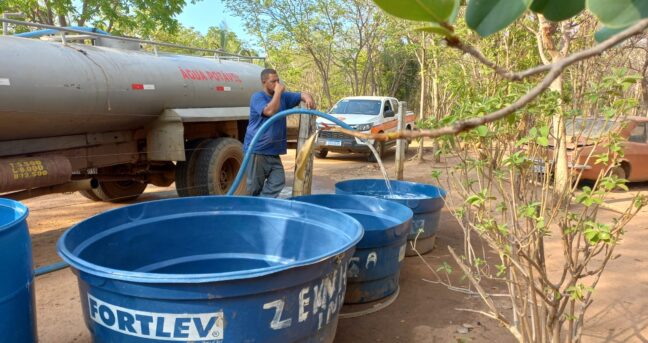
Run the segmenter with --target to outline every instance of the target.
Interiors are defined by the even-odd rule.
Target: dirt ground
[[[480,315],[456,310],[460,308],[483,309],[480,299],[451,291],[442,286],[425,282],[425,278],[431,279],[432,275],[425,263],[419,257],[408,257],[401,273],[400,294],[392,305],[381,311],[358,318],[340,319],[335,343],[368,342],[513,342],[512,336],[495,322]],[[595,300],[588,313],[584,342],[648,342],[648,212],[644,212],[627,226],[627,233],[617,251],[621,256],[610,264],[596,291]],[[41,343],[78,342],[90,342],[91,338],[83,323],[76,279],[69,268],[36,278],[36,298],[39,339]],[[31,199],[24,202],[30,209],[29,224],[32,237],[35,268],[59,261],[56,251],[56,241],[68,227],[88,217],[119,205],[93,202],[75,194],[60,194]],[[315,162],[313,193],[332,193],[336,182],[348,179],[381,177],[377,165],[367,163],[361,155],[329,154],[329,158]],[[461,230],[448,212],[444,211],[434,251],[423,257],[433,268],[450,259],[446,246],[460,248],[463,238]],[[409,160],[405,168],[405,180],[432,183],[431,172],[436,166],[431,161],[423,164]],[[150,186],[138,201],[177,197],[174,187],[162,188]],[[558,239],[550,237],[547,243],[549,265],[558,267],[558,259],[562,254]],[[627,193],[617,193],[611,207],[623,208],[632,196]],[[392,152],[384,159],[390,176],[394,177],[394,157]],[[286,170],[292,170],[294,163],[294,151],[290,151],[284,160]],[[648,185],[640,184],[631,186],[632,193],[648,189]],[[458,333],[464,323],[471,327],[468,333]],[[617,213],[605,211],[604,218],[611,218]],[[288,172],[287,186],[292,184],[291,176]],[[500,293],[504,290],[492,289],[493,293]],[[415,149],[410,148],[410,157]]]

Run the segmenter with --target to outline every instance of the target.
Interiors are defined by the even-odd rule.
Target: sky
[[[192,27],[201,33],[205,34],[210,27],[214,26],[219,27],[224,23],[230,31],[235,32],[239,38],[252,43],[254,40],[245,30],[243,22],[231,13],[220,0],[203,0],[192,4],[189,0],[182,13],[176,17],[181,24],[188,27]]]

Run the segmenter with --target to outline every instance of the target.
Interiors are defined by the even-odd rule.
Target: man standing
[[[244,142],[244,150],[252,149],[252,159],[247,171],[247,191],[250,196],[277,197],[285,185],[285,174],[281,160],[279,156],[287,152],[286,117],[282,118],[273,123],[261,136],[254,147],[249,144],[262,125],[272,116],[282,111],[298,106],[302,100],[308,109],[315,109],[315,103],[311,95],[305,92],[297,93],[285,91],[285,86],[281,84],[277,71],[273,69],[264,69],[261,74],[262,91],[253,94],[250,101],[250,116]]]

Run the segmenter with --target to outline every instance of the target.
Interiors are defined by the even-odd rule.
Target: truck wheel
[[[185,197],[195,195],[195,190],[193,187],[192,176],[195,165],[197,153],[195,153],[199,150],[201,143],[207,142],[207,140],[199,139],[191,140],[185,143],[185,161],[178,161],[175,170],[175,185],[177,193],[181,197]]]
[[[379,141],[375,141],[373,146],[378,154],[379,157],[382,158],[384,154],[385,146],[385,142]],[[370,162],[377,162],[376,156],[370,150],[367,160]]]
[[[80,195],[81,195],[86,198],[93,201],[101,201],[101,199],[96,195],[95,194],[93,190],[81,190],[83,191],[79,191]]]
[[[198,195],[221,195],[226,194],[233,182],[241,166],[244,154],[242,144],[238,140],[230,138],[219,138],[214,140],[209,140],[205,145],[201,144],[201,148],[196,157],[196,163],[194,167],[193,179],[193,183]],[[243,194],[245,191],[245,182],[241,182],[235,194]]]
[[[101,201],[106,201],[116,203],[131,201],[135,199],[141,195],[147,187],[147,183],[130,180],[126,180],[122,181],[99,181],[99,187],[97,188],[86,192],[91,192]]]
[[[625,179],[627,178],[627,174],[625,169],[622,164],[618,166],[616,166],[610,169],[608,173],[609,176],[615,176],[620,179]]]
[[[327,157],[329,151],[327,149],[323,149],[318,151],[317,151],[315,155],[318,159],[319,158],[323,159]]]

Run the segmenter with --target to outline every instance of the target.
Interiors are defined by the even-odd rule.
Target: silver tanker
[[[165,186],[175,181],[180,195],[221,194],[226,191],[242,160],[241,142],[247,123],[250,95],[260,89],[260,66],[252,63],[236,61],[227,56],[200,57],[139,51],[138,44],[91,36],[93,45],[57,42],[0,35],[0,193],[16,198],[38,195],[43,192],[68,190],[78,187],[86,197],[96,200],[124,201],[140,195],[148,183]],[[129,44],[129,49],[97,45],[123,46]]]
[[[0,140],[32,138],[137,128],[153,120],[167,108],[213,108],[244,107],[248,105],[251,93],[259,89],[259,79],[260,67],[253,64],[180,55],[154,55],[139,51],[122,50],[105,47],[47,42],[35,39],[0,36],[0,120],[2,124]]]

